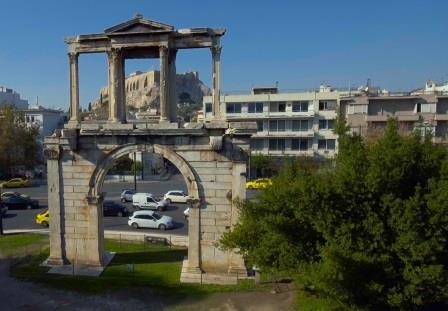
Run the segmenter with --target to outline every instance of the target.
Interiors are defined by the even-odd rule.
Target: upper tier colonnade
[[[102,33],[97,34],[81,35],[66,38],[65,41],[68,45],[68,52],[70,68],[70,118],[68,124],[68,128],[79,128],[81,123],[79,109],[79,55],[90,53],[106,53],[108,58],[109,115],[108,122],[117,123],[126,123],[125,66],[125,59],[160,58],[160,123],[177,123],[177,100],[175,87],[176,69],[176,56],[179,49],[210,48],[212,57],[212,92],[213,102],[212,106],[213,120],[221,120],[219,105],[220,91],[220,57],[222,48],[220,42],[220,37],[225,34],[225,29],[219,28],[200,28],[176,29],[172,26],[146,19],[141,15],[137,15],[135,18],[107,29]]]

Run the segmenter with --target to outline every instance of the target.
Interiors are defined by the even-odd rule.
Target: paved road
[[[28,195],[33,199],[38,200],[40,208],[32,210],[9,210],[3,220],[4,230],[25,229],[41,229],[43,228],[35,223],[35,215],[44,211],[47,207],[47,185],[40,185],[27,188],[7,189],[3,191],[16,191]],[[169,181],[138,181],[137,188],[137,192],[149,192],[161,198],[168,190],[181,190],[186,191],[186,185],[181,175],[174,175]],[[166,211],[161,214],[172,216],[175,223],[176,227],[168,232],[171,234],[188,235],[188,225],[183,216],[183,211],[187,208],[186,204],[171,204]],[[127,221],[128,217],[104,217],[103,225],[105,230],[128,231],[149,232],[160,232],[155,229],[135,229],[128,226]],[[120,202],[120,196],[123,189],[134,189],[133,183],[117,182],[105,182],[103,189],[105,193],[105,200],[110,200],[116,202]],[[247,193],[248,198],[254,198],[257,194],[257,190],[248,190]],[[134,211],[131,202],[125,204],[129,211]]]
[[[42,227],[36,224],[34,220],[36,214],[43,212],[47,207],[47,185],[40,185],[27,188],[9,189],[3,191],[16,191],[28,195],[33,199],[37,199],[41,208],[30,210],[9,210],[3,221],[4,229],[8,230],[15,229],[41,229]],[[175,175],[168,181],[138,181],[137,188],[137,192],[150,192],[159,197],[162,197],[164,193],[170,190],[187,190],[182,175]],[[183,216],[183,212],[187,204],[171,204],[166,211],[161,214],[172,216],[176,225],[174,229],[168,232],[172,234],[188,235],[188,225]],[[127,221],[128,217],[104,217],[104,229],[122,231],[157,232],[159,230],[151,229],[135,229],[128,226]],[[110,200],[116,202],[120,202],[120,195],[123,189],[134,189],[133,183],[111,183],[105,182],[103,189],[105,196],[105,200]],[[124,204],[130,211],[134,210],[131,203]]]

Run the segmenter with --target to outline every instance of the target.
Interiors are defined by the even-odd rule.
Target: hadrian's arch
[[[246,166],[250,136],[256,132],[256,124],[249,122],[224,122],[219,109],[220,91],[220,37],[225,34],[225,29],[195,28],[176,30],[173,26],[145,19],[139,15],[133,19],[107,29],[103,33],[67,38],[70,68],[70,120],[63,130],[45,139],[48,173],[48,203],[51,217],[50,236],[50,254],[47,263],[58,271],[68,271],[71,265],[83,268],[82,272],[91,269],[101,270],[111,258],[104,251],[104,240],[102,226],[102,186],[106,172],[114,160],[122,155],[137,151],[146,151],[158,153],[173,163],[183,175],[190,195],[190,218],[188,226],[188,256],[183,263],[181,281],[187,282],[231,283],[246,272],[243,257],[232,251],[223,252],[216,246],[222,234],[232,229],[238,219],[238,212],[233,199],[245,199]],[[178,121],[176,114],[177,100],[175,91],[176,55],[179,50],[194,48],[210,48],[212,59],[212,109],[213,119],[210,123],[183,124]],[[128,120],[125,98],[125,84],[124,65],[127,58],[160,58],[160,121]],[[109,119],[105,121],[81,121],[79,114],[78,56],[84,53],[107,53],[109,61]]]

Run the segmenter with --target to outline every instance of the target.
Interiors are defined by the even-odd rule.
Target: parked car
[[[164,215],[160,215],[153,211],[135,211],[129,218],[128,225],[136,229],[141,228],[157,228],[161,230],[172,229],[174,226],[172,219],[172,217]]]
[[[186,203],[187,201],[188,195],[186,195],[183,191],[179,190],[170,190],[172,191],[168,191],[164,196],[164,200],[165,200],[169,203]]]
[[[249,189],[264,189],[272,185],[272,181],[268,178],[260,178],[262,179],[258,179],[251,181],[246,182],[246,188]]]
[[[2,200],[12,196],[21,196],[25,198],[29,198],[29,196],[24,194],[22,194],[18,192],[13,192],[9,191],[7,192],[2,192],[1,197]]]
[[[1,183],[0,186],[4,188],[13,188],[26,187],[31,186],[31,181],[27,179],[19,178],[14,178],[7,181]]]
[[[2,201],[8,208],[9,209],[29,209],[38,208],[39,204],[37,200],[33,200],[28,197],[24,197],[21,195],[14,195],[8,197],[4,199],[2,197]]]
[[[163,200],[158,200],[153,194],[149,193],[137,193],[132,196],[132,204],[135,208],[140,209],[156,209],[160,211],[165,210],[166,210],[167,206],[169,205],[167,201]]]
[[[104,201],[103,206],[103,215],[106,216],[117,216],[119,217],[128,216],[129,212],[126,207],[118,203],[116,203],[112,201]]]
[[[49,211],[48,209],[43,212],[36,215],[35,220],[36,223],[45,227],[49,227],[50,221],[49,215]]]
[[[189,216],[190,208],[186,208],[183,213],[185,218],[188,218]]]
[[[125,203],[128,202],[132,202],[132,197],[135,193],[135,191],[133,190],[128,189],[124,189],[121,194],[121,202]]]

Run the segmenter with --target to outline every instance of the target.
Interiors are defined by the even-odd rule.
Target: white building
[[[65,112],[61,110],[51,109],[45,108],[39,105],[35,105],[27,109],[23,109],[22,112],[24,113],[27,124],[35,126],[39,126],[40,138],[43,141],[44,136],[50,136],[54,133],[55,129],[62,129],[67,117]]]
[[[321,86],[319,90],[305,92],[285,93],[279,93],[277,88],[254,88],[250,94],[244,95],[226,95],[220,97],[221,111],[227,121],[256,121],[258,126],[258,132],[252,137],[251,146],[252,153],[259,153],[271,156],[306,156],[318,158],[332,158],[337,151],[337,136],[333,132],[340,99],[349,95],[348,92],[341,92],[326,86]],[[211,110],[212,97],[204,97],[205,122],[209,121],[212,115]]]
[[[443,83],[439,84],[431,80],[428,80],[425,85],[425,88],[417,90],[412,92],[411,95],[433,94],[440,95],[448,95],[448,82]]]
[[[14,108],[21,109],[27,109],[28,107],[28,101],[20,98],[20,94],[16,92],[12,89],[1,86],[0,87],[0,107],[6,105],[12,105],[16,107]]]

